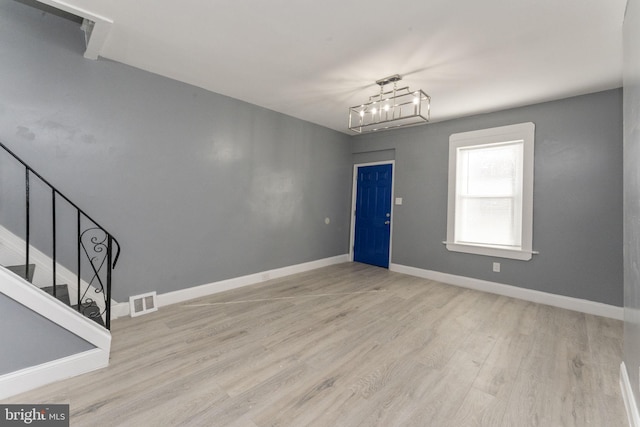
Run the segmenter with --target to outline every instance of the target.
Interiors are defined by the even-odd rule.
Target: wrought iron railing
[[[28,278],[31,262],[30,255],[31,247],[36,247],[32,241],[32,187],[36,178],[50,195],[51,233],[47,240],[51,242],[50,252],[52,275],[51,282],[53,286],[47,287],[49,293],[59,299],[62,285],[57,283],[57,274],[58,266],[62,266],[75,274],[77,281],[75,285],[75,305],[69,298],[68,305],[110,330],[112,271],[116,266],[120,252],[120,246],[116,239],[86,213],[4,145],[0,142],[0,147],[21,165],[24,176],[24,220],[24,228],[23,233],[25,249],[24,262],[24,277]],[[73,225],[75,237],[63,239],[68,242],[72,240],[75,248],[66,248],[67,262],[71,258],[68,254],[75,252],[75,261],[62,265],[59,260],[59,231],[56,226],[61,219],[58,207],[60,203],[66,204],[64,216],[66,220],[71,219],[75,224]],[[39,206],[43,205],[41,200]]]

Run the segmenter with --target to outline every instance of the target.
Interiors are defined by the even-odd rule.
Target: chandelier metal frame
[[[408,86],[398,88],[396,83],[402,79],[401,75],[397,74],[377,80],[375,83],[380,86],[380,92],[370,97],[367,103],[355,106],[349,108],[349,129],[357,133],[364,133],[422,124],[430,121],[430,107],[431,97],[422,90],[411,91]],[[384,91],[385,86],[393,82],[393,90]]]

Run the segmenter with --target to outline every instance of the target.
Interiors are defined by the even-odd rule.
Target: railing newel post
[[[111,292],[112,270],[112,249],[113,239],[111,235],[107,233],[108,238],[107,239],[108,244],[107,245],[107,286],[105,298],[105,324],[107,329],[110,329],[111,311]]]
[[[53,296],[57,298],[56,268],[57,260],[56,253],[56,191],[52,188],[52,243],[52,282]]]
[[[25,165],[25,194],[26,198],[25,213],[25,267],[24,276],[25,280],[29,280],[29,274],[30,248],[30,171],[29,167]]]
[[[77,209],[77,308],[78,312],[81,312],[81,243],[81,213],[79,209]]]

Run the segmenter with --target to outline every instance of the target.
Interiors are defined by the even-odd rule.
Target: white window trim
[[[534,160],[534,143],[535,125],[531,122],[454,134],[450,135],[449,146],[449,167],[447,233],[446,248],[451,251],[522,260],[530,260],[534,253],[532,244],[533,236],[533,182]],[[511,141],[524,140],[523,167],[522,233],[521,249],[515,249],[484,245],[456,243],[455,234],[456,202],[457,148]]]

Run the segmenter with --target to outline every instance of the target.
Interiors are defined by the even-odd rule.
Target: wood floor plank
[[[112,324],[112,350],[110,367],[6,399],[3,403],[70,403],[72,426],[231,426],[236,427],[333,426],[499,426],[624,426],[627,421],[617,381],[622,352],[622,322],[452,286],[357,263],[344,263],[172,305],[142,317],[117,319]]]
[[[486,419],[483,420],[489,410],[497,399],[496,396],[491,395],[472,387],[468,392],[464,400],[459,409],[450,420],[450,425],[458,427],[471,427],[488,426],[492,424],[486,424]]]

